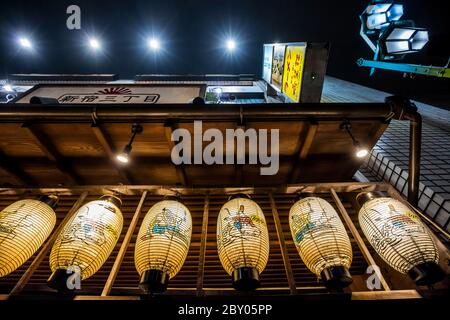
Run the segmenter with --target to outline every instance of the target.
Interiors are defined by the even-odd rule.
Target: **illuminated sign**
[[[281,90],[282,84],[283,71],[284,63],[285,50],[286,46],[284,45],[275,45],[274,48],[273,52],[272,67],[272,71],[271,84],[277,89]]]
[[[272,45],[264,45],[263,65],[263,71],[262,78],[268,83],[272,82],[271,81],[272,68],[273,50],[274,46]]]
[[[204,97],[206,85],[156,85],[152,84],[148,85],[109,85],[104,85],[37,85],[16,102],[19,103],[30,103],[30,98],[34,96],[52,98],[57,99],[60,104],[149,104],[180,103],[188,103],[197,97]]]
[[[288,45],[286,49],[284,65],[283,78],[283,82],[282,91],[284,94],[295,102],[299,102],[300,98],[301,87],[302,83],[303,69],[305,58],[306,45],[298,45],[292,46]]]

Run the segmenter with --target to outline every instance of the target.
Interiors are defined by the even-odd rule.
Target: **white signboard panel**
[[[74,86],[66,85],[39,85],[19,99],[16,103],[30,103],[30,98],[34,96],[51,98],[55,98],[62,104],[147,104],[188,103],[196,97],[204,97],[205,86],[201,85],[183,85],[179,86],[171,85],[130,85],[80,85]]]
[[[267,83],[271,83],[272,67],[273,54],[273,50],[274,46],[272,45],[264,45],[263,65],[263,73],[262,77]]]

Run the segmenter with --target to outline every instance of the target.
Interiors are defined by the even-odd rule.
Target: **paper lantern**
[[[172,198],[166,198],[166,200],[161,201],[152,206],[145,216],[139,231],[135,248],[135,266],[141,278],[140,283],[140,288],[146,292],[163,292],[167,287],[169,279],[173,278],[180,270],[183,265],[188,253],[192,231],[192,220],[191,215],[187,207],[177,200]]]
[[[365,236],[378,254],[384,261],[396,270],[404,274],[407,274],[419,285],[431,284],[441,280],[444,276],[443,272],[438,265],[439,257],[437,249],[429,231],[419,218],[408,206],[397,200],[385,197],[377,197],[372,193],[364,193],[357,196],[358,201],[362,206],[359,212],[359,223]]]
[[[228,274],[232,276],[233,283],[233,287],[238,290],[252,290],[259,286],[259,275],[264,269],[267,263],[269,254],[269,239],[267,227],[264,215],[259,205],[244,195],[238,195],[222,206],[218,216],[217,229],[217,242],[219,258],[224,268]]]
[[[65,226],[56,240],[53,246],[50,257],[50,267],[53,273],[48,281],[48,285],[53,288],[60,290],[74,289],[68,287],[68,279],[73,271],[79,272],[80,280],[87,279],[99,270],[113,250],[119,238],[123,224],[123,218],[120,210],[121,200],[114,196],[103,196],[98,200],[92,201],[85,204],[79,209]]]
[[[332,205],[323,199],[316,197],[307,197],[296,202],[290,210],[289,217],[289,223],[293,239],[299,253],[306,266],[324,282],[325,286],[331,289],[339,289],[347,286],[352,283],[352,279],[349,270],[352,260],[352,252],[350,240],[344,226]]]
[[[6,276],[17,269],[31,257],[41,246],[51,233],[56,223],[56,216],[54,210],[59,199],[55,196],[44,196],[38,199],[26,199],[17,201],[10,205],[0,212],[0,277]]]

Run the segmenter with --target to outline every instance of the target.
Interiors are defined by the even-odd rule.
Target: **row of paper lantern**
[[[409,275],[418,285],[429,284],[442,280],[443,274],[438,264],[438,252],[430,232],[409,207],[396,200],[366,193],[359,197],[362,207],[359,213],[359,223],[365,236],[382,259],[399,272]],[[113,251],[122,231],[123,219],[120,209],[122,200],[114,196],[104,196],[81,206],[63,228],[53,245],[49,260],[52,274],[48,281],[50,287],[63,291],[77,288],[69,282],[74,278],[71,274],[78,274],[81,280],[87,279],[98,271]],[[297,201],[290,209],[289,220],[293,240],[305,265],[331,289],[347,287],[352,281],[349,271],[352,260],[352,248],[345,227],[331,204],[319,197],[307,197]],[[165,290],[169,280],[177,274],[183,265],[189,250],[192,231],[192,219],[188,208],[177,199],[165,199],[152,206],[145,217],[138,233],[135,248],[135,265],[140,277],[140,287],[147,292],[160,292]],[[247,196],[237,195],[223,205],[219,213],[217,224],[217,247],[220,260],[225,270],[232,277],[234,289],[242,290],[253,290],[259,285],[259,277],[265,268],[269,255],[269,237],[265,217],[259,205]],[[26,262],[39,248],[50,235],[56,223],[56,215],[54,211],[57,201],[56,196],[44,196],[38,200],[28,199],[17,201],[0,212],[0,276],[6,276]]]

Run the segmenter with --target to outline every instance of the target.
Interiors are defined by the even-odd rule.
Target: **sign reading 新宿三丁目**
[[[150,85],[146,86],[140,85],[119,85],[121,86],[107,85],[102,86],[94,85],[77,86],[57,85],[38,85],[18,100],[17,103],[30,103],[30,98],[34,96],[58,99],[59,104],[141,104],[188,103],[198,96],[202,97],[204,93],[204,85]]]

